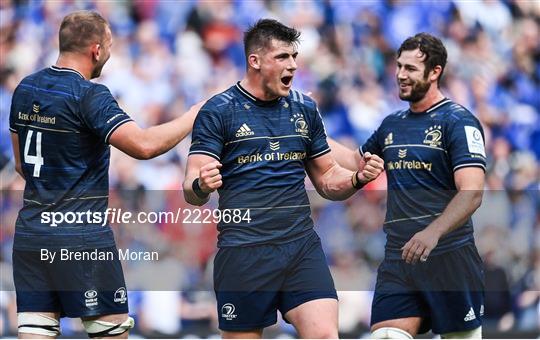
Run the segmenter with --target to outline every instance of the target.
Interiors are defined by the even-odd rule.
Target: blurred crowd
[[[122,108],[142,127],[169,121],[196,102],[221,91],[240,80],[245,68],[241,33],[258,18],[273,17],[302,31],[294,87],[316,98],[329,135],[352,147],[362,144],[387,114],[408,105],[398,99],[395,78],[395,50],[405,38],[423,31],[439,35],[448,49],[449,60],[441,86],[446,96],[470,109],[480,120],[484,128],[488,153],[488,167],[483,205],[475,215],[475,238],[486,268],[485,333],[493,337],[508,331],[521,337],[538,336],[540,315],[540,1],[363,1],[190,1],[81,1],[0,0],[0,4],[0,239],[0,337],[16,333],[15,302],[11,272],[11,253],[15,218],[22,201],[23,180],[14,173],[8,122],[12,92],[23,76],[56,63],[59,25],[64,15],[76,9],[96,9],[109,20],[114,35],[112,56],[98,81],[108,86]],[[132,314],[137,318],[136,334],[162,337],[184,335],[211,336],[217,334],[211,268],[217,233],[214,224],[157,224],[114,226],[118,247],[139,250],[160,250],[160,259],[157,263],[124,262]],[[311,194],[314,219],[322,239],[340,296],[340,332],[347,337],[360,337],[368,330],[372,292],[377,266],[384,254],[385,237],[381,228],[385,212],[385,178],[381,178],[348,201],[335,203]],[[180,192],[189,143],[187,139],[172,151],[151,161],[136,161],[113,149],[110,170],[111,206],[128,210],[165,211],[187,206]],[[268,333],[283,336],[293,334],[290,326],[282,321]],[[66,335],[78,335],[81,329],[76,321],[64,320]]]

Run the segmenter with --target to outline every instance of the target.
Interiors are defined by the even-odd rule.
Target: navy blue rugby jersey
[[[464,107],[445,98],[424,112],[413,112],[409,109],[396,112],[385,118],[380,126],[360,149],[360,153],[368,152],[379,155],[384,159],[388,185],[387,211],[384,226],[387,237],[386,251],[389,258],[401,258],[401,247],[417,232],[422,230],[441,214],[456,193],[456,186],[454,180],[454,171],[464,167],[479,167],[485,170],[486,158],[484,146],[483,130],[478,120]],[[431,254],[436,255],[460,247],[465,244],[474,242],[472,222],[470,218],[465,224],[443,237]]]
[[[73,221],[73,215],[64,215],[68,222],[52,223],[51,213],[104,213],[108,205],[108,171],[110,154],[108,141],[114,130],[131,119],[118,105],[109,90],[105,86],[88,81],[75,70],[53,66],[37,72],[23,79],[14,92],[10,114],[10,131],[18,134],[20,158],[25,179],[24,202],[16,222],[15,249],[34,250],[45,247],[58,248],[85,248],[114,246],[114,238],[108,223],[97,223],[97,218],[80,215]]]
[[[218,225],[219,234],[218,241],[219,247],[288,242],[303,236],[312,230],[313,226],[309,202],[304,183],[305,175],[305,162],[330,152],[322,120],[315,103],[311,98],[295,90],[291,90],[288,96],[271,101],[262,101],[255,98],[238,84],[215,96],[206,103],[199,113],[194,125],[190,154],[202,154],[210,156],[222,163],[221,173],[223,177],[223,185],[219,190],[219,209],[238,209],[244,213],[248,210],[251,221],[221,221]]]

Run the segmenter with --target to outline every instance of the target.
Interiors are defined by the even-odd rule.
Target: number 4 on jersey
[[[24,162],[28,164],[33,164],[34,166],[33,177],[40,177],[40,172],[41,166],[45,163],[41,153],[41,149],[42,133],[37,131],[36,136],[36,155],[29,155],[29,149],[34,131],[28,129],[28,132],[25,143],[24,152]]]

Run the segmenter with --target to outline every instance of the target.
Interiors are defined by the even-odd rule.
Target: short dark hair
[[[254,25],[250,26],[244,34],[244,50],[246,58],[257,49],[268,47],[272,39],[274,39],[292,44],[296,44],[299,42],[300,32],[293,28],[288,27],[276,20],[272,19],[259,19]]]
[[[412,37],[407,38],[400,46],[397,52],[397,56],[399,57],[403,51],[409,51],[419,49],[425,56],[424,63],[426,67],[424,73],[424,77],[427,77],[428,73],[438,65],[441,66],[442,70],[437,82],[439,83],[442,77],[442,74],[446,65],[447,59],[447,51],[444,45],[440,39],[428,33],[419,33]]]
[[[59,47],[60,53],[65,52],[81,52],[92,43],[97,42],[102,43],[106,33],[107,21],[98,13],[94,11],[88,11],[84,10],[74,12],[65,16],[61,24],[59,32]]]

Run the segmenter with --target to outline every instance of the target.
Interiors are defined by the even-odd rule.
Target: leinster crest
[[[425,137],[423,143],[428,145],[432,147],[439,147],[442,143],[442,133],[441,129],[442,129],[441,125],[434,125],[425,130]]]
[[[295,127],[295,132],[296,132],[302,135],[306,135],[309,133],[308,126],[307,122],[305,120],[303,114],[299,113],[293,114],[293,115],[291,119],[291,122],[293,122]]]

